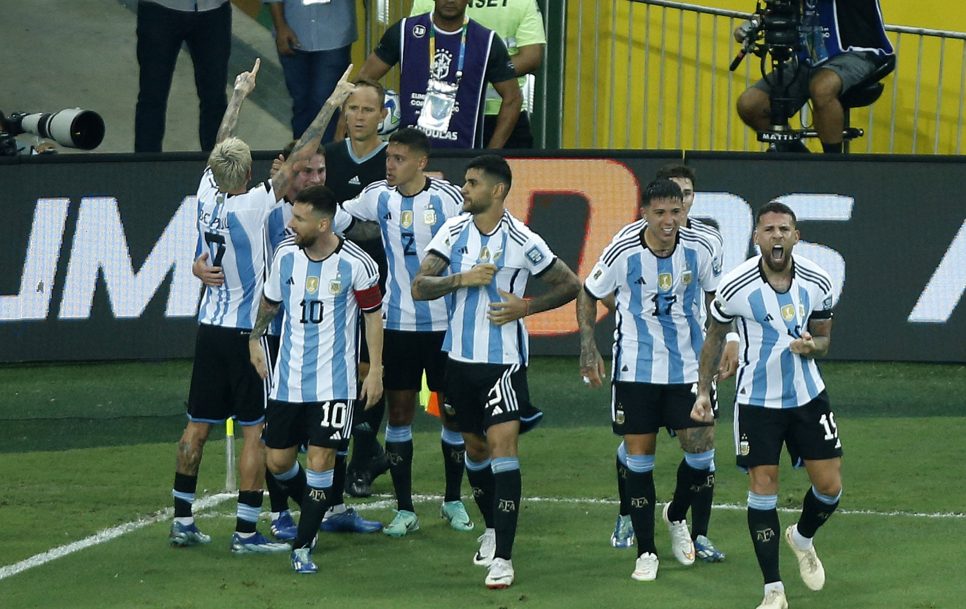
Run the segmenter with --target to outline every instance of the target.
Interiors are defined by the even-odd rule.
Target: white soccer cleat
[[[761,604],[760,603],[756,609],[788,609],[788,605],[785,594],[782,590],[775,590],[773,589],[766,593]]]
[[[657,556],[652,553],[644,553],[636,559],[635,568],[631,575],[632,579],[639,581],[653,581],[656,579],[659,566],[659,561]]]
[[[795,543],[792,535],[796,525],[793,524],[786,528],[784,537],[787,543],[797,558],[801,577],[806,586],[811,590],[818,591],[824,587],[825,579],[825,575],[824,568],[816,553],[814,547],[811,547],[806,550],[799,549]]]
[[[487,567],[491,564],[494,559],[495,553],[495,529],[491,528],[487,528],[482,535],[477,538],[480,543],[480,547],[474,557],[473,562],[475,565]]]
[[[672,545],[672,549],[674,556],[682,565],[689,566],[695,562],[695,548],[688,529],[686,520],[675,521],[673,522],[668,519],[668,511],[671,503],[667,503],[662,511],[663,519],[668,528],[670,534]]]
[[[514,571],[511,559],[495,558],[490,563],[485,581],[486,587],[490,589],[505,589],[512,585],[514,578]]]

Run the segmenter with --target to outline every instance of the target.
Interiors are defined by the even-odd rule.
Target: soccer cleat
[[[698,535],[694,542],[696,557],[708,563],[721,562],[727,557],[723,552],[719,551],[707,537],[703,535]]]
[[[347,508],[344,512],[330,516],[322,521],[320,528],[321,532],[338,533],[372,533],[377,532],[383,529],[383,524],[377,521],[367,520],[360,515],[352,508]]]
[[[346,491],[350,496],[358,498],[366,498],[372,496],[371,481],[371,475],[368,471],[352,469],[347,472],[347,478]]]
[[[633,546],[636,540],[632,522],[629,515],[618,515],[615,525],[615,529],[610,538],[611,544],[614,548],[627,548]]]
[[[657,576],[659,565],[658,557],[654,554],[649,552],[641,555],[636,559],[635,568],[631,575],[632,579],[639,581],[654,581]]]
[[[786,528],[784,537],[787,543],[795,555],[798,561],[801,578],[805,584],[810,590],[817,591],[823,588],[825,581],[825,575],[824,568],[816,553],[814,547],[811,547],[806,550],[799,549],[794,542],[792,535],[796,525],[793,524]]]
[[[483,534],[479,536],[477,541],[480,542],[480,546],[472,561],[475,565],[487,567],[494,561],[496,537],[494,528],[486,528]]]
[[[689,566],[693,564],[695,559],[695,548],[688,529],[686,520],[675,521],[673,522],[668,519],[668,511],[671,503],[665,504],[662,514],[664,521],[668,528],[672,543],[672,548],[674,556],[682,565]]]
[[[396,515],[390,523],[383,528],[383,532],[387,535],[398,538],[406,535],[419,529],[419,523],[417,515],[413,512],[404,510],[397,510]]]
[[[788,605],[785,594],[782,590],[777,590],[773,589],[765,594],[762,602],[756,609],[788,609]]]
[[[299,548],[291,551],[291,561],[294,571],[298,574],[312,574],[317,573],[318,569],[311,557],[311,550],[308,548]]]
[[[440,512],[442,518],[448,521],[451,527],[458,531],[469,531],[473,529],[474,525],[469,516],[462,501],[457,500],[455,501],[449,501],[442,504]]]
[[[277,540],[284,541],[291,541],[295,539],[297,534],[297,525],[288,511],[280,513],[279,517],[272,520],[270,528],[272,534]]]
[[[198,529],[194,523],[187,525],[181,524],[175,521],[172,524],[169,536],[169,541],[172,546],[179,547],[186,547],[201,544],[208,544],[211,540],[210,536],[203,533]]]
[[[258,532],[246,538],[241,537],[236,531],[232,537],[230,549],[233,554],[261,554],[287,552],[292,549],[289,544],[270,541]]]
[[[488,589],[505,589],[512,585],[514,578],[514,571],[511,560],[500,558],[494,558],[489,565],[487,574],[485,578],[485,584]]]

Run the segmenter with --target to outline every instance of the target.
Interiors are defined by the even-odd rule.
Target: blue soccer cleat
[[[726,556],[723,552],[719,551],[709,539],[703,535],[698,535],[694,540],[695,551],[698,558],[706,562],[712,563],[717,562],[721,562],[725,560]]]
[[[310,548],[299,548],[291,551],[291,561],[294,571],[298,574],[313,574],[318,572],[318,568],[312,560]]]
[[[613,532],[610,539],[612,547],[617,548],[626,548],[634,546],[636,538],[630,515],[618,515]]]
[[[211,537],[201,532],[194,523],[187,525],[181,524],[175,521],[172,524],[169,536],[169,543],[175,547],[185,547],[202,544],[207,544],[211,542]]]
[[[230,547],[233,554],[262,554],[288,552],[291,548],[289,544],[285,543],[272,542],[257,532],[248,537],[241,537],[237,532],[233,534]]]
[[[348,508],[343,512],[329,517],[323,520],[320,526],[321,532],[338,533],[373,533],[382,530],[383,526],[381,522],[365,519],[352,508]]]
[[[280,513],[279,517],[272,520],[270,529],[272,534],[277,540],[284,541],[293,541],[297,535],[297,525],[288,510]]]

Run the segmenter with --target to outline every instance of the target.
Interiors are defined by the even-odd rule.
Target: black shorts
[[[269,399],[266,414],[266,421],[263,437],[266,446],[275,449],[284,449],[305,444],[335,449],[344,448],[350,436],[356,400],[335,400],[323,402],[310,402],[300,403],[280,401]]]
[[[613,432],[618,435],[640,435],[656,433],[663,427],[673,430],[710,426],[714,424],[694,421],[690,416],[696,396],[694,384],[661,384],[615,381],[612,385],[612,396],[611,415]],[[712,396],[712,402],[716,419],[718,415],[716,400]]]
[[[191,421],[211,424],[223,422],[232,416],[242,426],[259,424],[264,420],[267,391],[267,383],[259,377],[250,362],[248,343],[250,332],[243,330],[199,323],[188,400],[188,416]]]
[[[493,425],[514,420],[520,420],[520,433],[525,433],[542,421],[543,413],[531,404],[525,368],[517,365],[464,363],[448,358],[446,374],[446,403],[453,408],[457,423],[461,431],[484,436],[487,428]]]
[[[826,391],[822,391],[815,399],[800,407],[779,409],[737,404],[735,411],[735,443],[738,466],[745,469],[762,465],[779,465],[782,446],[786,444],[794,466],[801,466],[803,460],[821,460],[842,457],[843,451],[837,428]]]
[[[443,391],[445,387],[445,379],[447,354],[441,350],[446,332],[418,332],[385,330],[383,353],[385,375],[384,376],[384,390],[421,390],[423,372],[425,371],[428,386],[431,391]]]

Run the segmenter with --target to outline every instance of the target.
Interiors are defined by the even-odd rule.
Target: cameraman
[[[787,86],[787,97],[795,101],[790,110],[791,115],[811,97],[815,125],[825,153],[842,153],[844,111],[839,99],[841,95],[873,73],[894,51],[886,35],[879,0],[800,0],[802,19],[802,45],[796,57],[781,66],[783,83]],[[742,93],[737,102],[737,111],[744,123],[758,132],[769,130],[772,122],[770,114],[772,96],[781,96],[782,92],[773,90],[775,76],[774,71]],[[745,31],[740,26],[734,34],[740,43]]]

